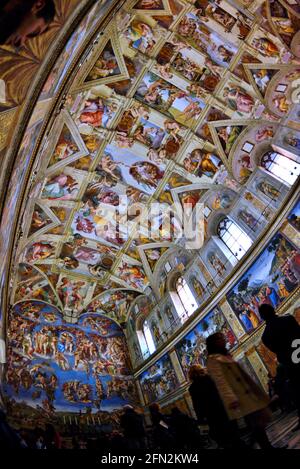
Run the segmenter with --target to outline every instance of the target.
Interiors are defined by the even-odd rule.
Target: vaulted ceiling
[[[203,202],[208,209],[207,223],[221,210],[228,210],[241,196],[243,186],[258,166],[259,148],[269,148],[293,111],[293,83],[300,76],[296,32],[299,28],[300,17],[298,5],[283,0],[271,2],[241,1],[128,0],[103,28],[99,30],[67,83],[38,148],[28,199],[22,217],[22,236],[17,245],[14,278],[10,300],[12,304],[22,300],[42,300],[59,307],[67,321],[74,322],[86,311],[97,312],[111,317],[120,323],[126,321],[128,310],[137,296],[150,293],[152,277],[157,262],[168,249],[178,242],[176,231],[181,228],[174,223],[172,234],[163,231],[164,218],[174,202]],[[162,213],[149,215],[151,204],[156,201],[162,203]],[[47,90],[57,79],[54,68],[47,82]],[[132,212],[128,214],[121,202],[128,198]],[[247,153],[244,144],[253,141],[254,151]],[[157,229],[156,233],[149,233],[149,218]],[[36,137],[34,127],[28,140],[28,147]]]

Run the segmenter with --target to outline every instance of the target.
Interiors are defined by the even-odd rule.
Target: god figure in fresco
[[[54,19],[56,13],[54,0],[8,0],[0,2],[5,4],[0,9],[0,44],[9,44],[18,47],[20,47],[24,45],[27,39],[38,36],[46,31],[49,25]]]

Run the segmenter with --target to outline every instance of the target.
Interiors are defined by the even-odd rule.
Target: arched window
[[[174,303],[178,314],[182,322],[183,322],[190,316],[194,313],[198,306],[197,302],[192,292],[185,279],[181,276],[176,279],[175,285],[175,291],[173,297]]]
[[[156,346],[154,341],[153,338],[149,324],[147,320],[145,320],[139,327],[136,332],[141,351],[141,356],[145,359],[155,352],[156,350]]]
[[[272,174],[276,176],[287,183],[292,186],[296,181],[300,174],[300,164],[293,160],[287,157],[276,152],[267,152],[263,157],[261,163],[262,167]]]
[[[220,223],[218,227],[218,234],[220,238],[229,250],[237,260],[240,260],[249,249],[252,245],[252,241],[250,237],[233,221],[230,218],[226,217]]]
[[[145,320],[143,326],[143,331],[144,335],[147,345],[150,354],[154,353],[156,349],[155,343],[153,339],[150,327],[147,320]]]
[[[141,351],[141,355],[145,360],[150,354],[146,340],[144,334],[143,330],[137,330],[137,336],[139,344]]]

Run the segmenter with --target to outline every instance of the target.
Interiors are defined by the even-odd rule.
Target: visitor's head
[[[127,405],[125,405],[124,408],[124,412],[126,413],[130,413],[134,412],[134,407],[129,404]]]
[[[52,438],[54,437],[56,432],[55,428],[52,424],[48,423],[47,422],[45,429],[45,433],[48,437]]]
[[[5,422],[6,420],[6,415],[3,409],[0,408],[0,422]]]
[[[178,407],[174,407],[171,411],[171,415],[175,417],[181,415],[182,413]]]
[[[206,375],[206,369],[200,365],[198,364],[196,364],[191,366],[188,373],[189,379],[189,380],[193,382],[202,377]]]
[[[261,304],[259,307],[259,313],[261,317],[264,321],[268,321],[272,319],[276,316],[276,312],[272,305],[266,304]]]
[[[160,406],[156,403],[154,403],[149,406],[149,410],[151,414],[159,413],[161,410]]]
[[[219,332],[214,334],[213,334],[206,339],[206,341],[207,351],[209,355],[216,354],[228,355],[227,354],[227,347],[226,349],[227,342],[225,337],[223,333]]]
[[[55,5],[54,0],[36,0],[32,8],[33,13],[38,17],[44,19],[46,25],[53,21],[56,12],[55,9]]]

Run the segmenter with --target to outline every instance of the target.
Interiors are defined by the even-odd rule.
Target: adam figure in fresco
[[[50,24],[54,19],[56,13],[54,0],[5,0],[0,8],[0,44],[9,44],[18,47],[23,46],[28,38],[31,38],[39,35],[45,32]]]

